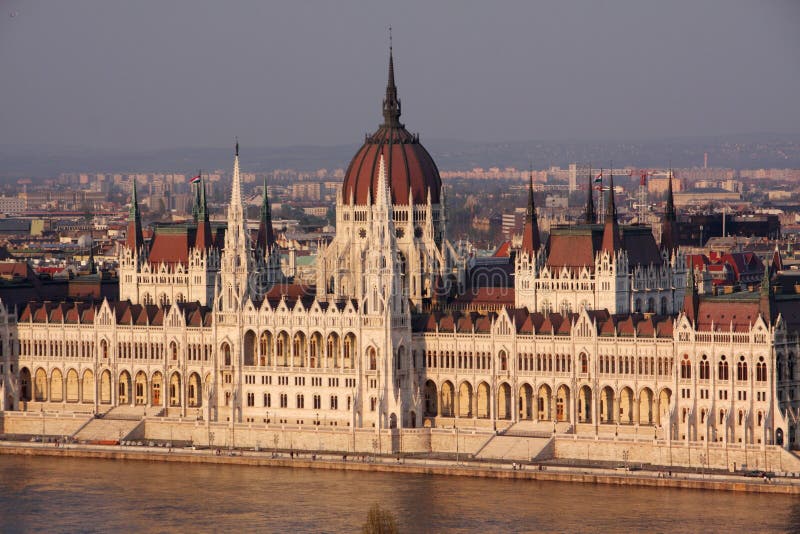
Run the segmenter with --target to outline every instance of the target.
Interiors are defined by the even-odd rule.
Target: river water
[[[800,501],[797,497],[672,489],[635,488],[565,483],[262,467],[32,457],[0,456],[0,532],[171,532],[248,531],[271,532],[358,532],[374,502],[395,513],[402,532],[645,532],[720,531],[729,532],[791,531],[800,529]]]

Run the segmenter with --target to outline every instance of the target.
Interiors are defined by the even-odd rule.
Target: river
[[[0,532],[93,532],[97,531],[154,532],[216,531],[305,532],[358,532],[373,502],[395,513],[402,532],[495,532],[724,531],[728,532],[789,531],[800,528],[800,501],[797,497],[689,490],[624,487],[547,482],[241,466],[7,456],[0,456]]]

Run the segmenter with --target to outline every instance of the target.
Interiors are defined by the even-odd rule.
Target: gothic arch
[[[471,418],[473,415],[472,407],[473,401],[473,389],[471,384],[465,380],[459,385],[458,404],[458,416]]]
[[[525,383],[520,387],[519,394],[518,412],[520,420],[533,420],[533,387],[529,384]]]
[[[430,417],[436,417],[438,413],[438,398],[437,387],[434,381],[429,379],[425,384],[425,416]]]
[[[20,371],[20,401],[25,402],[31,401],[32,397],[32,379],[30,371],[27,367],[23,367]]]
[[[541,384],[537,391],[537,416],[539,421],[548,421],[552,419],[552,390],[548,384]]]
[[[454,386],[448,379],[442,383],[440,396],[441,398],[441,415],[444,417],[452,417],[455,415],[454,408]]]
[[[653,393],[651,389],[646,387],[639,392],[639,418],[638,423],[641,425],[650,425],[654,424],[653,409]]]
[[[181,376],[179,372],[175,370],[170,377],[169,388],[169,405],[172,407],[177,407],[181,406]]]
[[[63,395],[63,376],[61,370],[56,368],[51,372],[50,387],[50,402],[62,402],[64,398]]]
[[[94,403],[95,399],[95,379],[94,374],[91,369],[86,369],[83,373],[81,381],[81,402],[86,403]]]
[[[498,419],[511,419],[512,415],[511,408],[512,410],[512,397],[511,386],[506,382],[502,382],[498,388]]]
[[[243,340],[244,344],[243,348],[244,352],[243,357],[243,366],[254,366],[256,363],[256,353],[257,349],[256,342],[256,333],[249,328],[245,333]]]
[[[479,418],[486,419],[490,417],[491,413],[490,407],[491,395],[491,389],[487,382],[482,382],[478,384],[477,393],[477,417]]]
[[[112,376],[110,371],[106,369],[107,370],[102,371],[100,377],[100,403],[105,404],[112,404]]]
[[[635,422],[633,413],[634,403],[634,394],[630,387],[625,386],[620,392],[619,405],[619,424],[632,424]]]
[[[131,404],[131,377],[128,371],[125,370],[120,373],[118,383],[118,405]]]
[[[192,372],[189,377],[187,388],[187,401],[188,407],[202,407],[202,384],[201,379],[198,373]]]
[[[70,368],[67,373],[66,380],[66,402],[78,403],[80,399],[80,389],[78,373],[74,368]]]
[[[164,388],[163,381],[163,374],[159,371],[155,371],[151,378],[151,394],[150,401],[151,405],[156,406],[161,406],[163,403],[163,392]]]
[[[587,385],[582,385],[579,391],[578,406],[578,421],[582,423],[591,423],[592,421],[593,404],[591,387]]]
[[[146,405],[148,400],[148,392],[147,375],[143,370],[136,373],[134,383],[134,403],[137,405]]]
[[[570,388],[565,384],[558,387],[556,395],[556,417],[557,421],[570,421],[570,413],[571,393]]]

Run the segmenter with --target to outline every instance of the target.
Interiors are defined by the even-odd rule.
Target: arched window
[[[231,364],[231,351],[230,347],[228,343],[223,343],[222,348],[224,364],[226,366],[230,366]]]
[[[701,360],[699,364],[699,376],[700,380],[710,380],[710,366],[706,355],[703,355]]]
[[[793,380],[794,378],[795,357],[793,353],[790,353],[788,358],[787,365],[787,377],[786,375],[787,380]]]
[[[500,370],[503,371],[507,370],[508,364],[508,360],[505,351],[500,351],[499,356],[499,360]]]
[[[581,357],[581,373],[585,374],[588,373],[588,358],[586,354],[582,352]]]
[[[765,361],[763,356],[759,358],[759,362],[756,365],[756,381],[763,382],[767,381],[767,370]]]
[[[728,362],[725,360],[725,356],[721,356],[721,360],[718,365],[718,380],[729,380],[728,366]]]
[[[368,368],[371,372],[377,370],[377,359],[376,350],[374,347],[370,347],[368,351]]]
[[[684,354],[683,359],[681,362],[681,379],[691,379],[691,364],[688,354]]]
[[[178,350],[177,345],[173,340],[170,345],[171,355],[171,359],[173,360],[177,360],[178,354]]]
[[[740,360],[737,364],[737,381],[746,381],[748,378],[748,370],[746,361],[744,356],[740,356]]]

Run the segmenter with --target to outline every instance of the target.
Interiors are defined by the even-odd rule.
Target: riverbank
[[[631,486],[795,495],[800,494],[800,480],[787,478],[757,479],[734,475],[656,472],[652,471],[622,471],[609,469],[543,465],[539,466],[465,461],[461,462],[422,458],[379,457],[306,454],[281,455],[275,458],[270,452],[169,449],[153,447],[87,445],[75,444],[62,445],[2,442],[0,446],[0,455],[38,456],[157,462],[205,463],[211,464],[375,472],[528,480]]]

